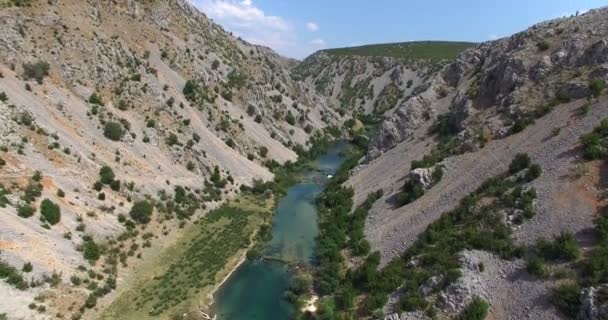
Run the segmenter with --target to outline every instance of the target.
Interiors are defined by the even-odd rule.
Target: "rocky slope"
[[[473,45],[469,43],[449,42],[414,42],[408,43],[362,46],[362,47],[322,50],[305,59],[292,71],[296,76],[315,88],[317,92],[328,97],[330,102],[335,108],[362,113],[372,113],[381,114],[391,111],[396,107],[402,104],[411,94],[421,90],[435,73],[453,57],[451,55]]]
[[[533,250],[541,237],[549,239],[564,232],[574,235],[585,256],[599,244],[594,230],[600,209],[604,203],[604,164],[584,161],[580,146],[580,137],[592,131],[608,113],[605,87],[608,80],[608,9],[602,8],[581,15],[544,22],[507,38],[481,44],[460,54],[456,60],[446,65],[413,93],[405,98],[394,111],[387,113],[376,135],[372,138],[366,158],[352,173],[349,183],[355,190],[356,203],[362,203],[369,193],[382,188],[384,196],[374,204],[366,223],[365,233],[373,249],[382,253],[382,266],[397,258],[416,241],[421,233],[444,213],[456,207],[461,199],[477,189],[483,181],[508,169],[510,161],[519,153],[526,153],[543,168],[542,176],[527,186],[536,189],[535,216],[526,221],[514,223],[511,216],[505,216],[505,223],[512,228],[514,241]],[[481,252],[464,252],[465,262],[461,262],[462,277],[454,284],[429,297],[440,317],[452,317],[461,312],[475,296],[482,297],[490,303],[490,317],[494,319],[553,319],[568,318],[563,309],[559,311],[551,301],[551,292],[557,285],[570,281],[558,277],[538,278],[529,273],[524,259],[506,260]],[[410,203],[402,205],[399,200],[412,167],[443,168],[443,177]],[[397,311],[396,301],[408,292],[397,291],[384,310],[386,314]],[[410,319],[427,318],[422,313],[394,314],[386,319]],[[600,319],[582,314],[600,314],[601,304],[579,314],[584,319]],[[581,293],[582,304],[597,303],[587,293],[597,289],[592,288]],[[480,259],[484,261],[485,271],[469,267]],[[585,257],[579,263],[585,266]]]
[[[0,260],[3,273],[29,265],[31,269],[14,285],[0,281],[0,314],[7,313],[10,319],[54,318],[57,312],[67,318],[81,313],[77,311],[94,287],[72,286],[69,279],[93,272],[103,279],[105,264],[86,261],[83,255],[94,254],[125,232],[135,237],[129,257],[156,251],[191,218],[199,216],[205,208],[213,208],[236,192],[242,184],[251,184],[254,179],[269,180],[274,176],[264,164],[271,159],[280,163],[297,160],[296,150],[305,145],[311,136],[344,119],[306,83],[294,81],[289,72],[292,62],[263,47],[252,45],[234,37],[183,0],[161,1],[107,1],[0,1],[0,148]],[[146,232],[133,232],[127,217],[134,203],[143,199],[157,200],[155,214]],[[162,204],[179,192],[187,193],[198,204],[182,208]],[[59,221],[52,217],[56,207],[61,212]]]

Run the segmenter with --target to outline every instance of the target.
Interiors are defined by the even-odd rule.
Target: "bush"
[[[151,203],[145,200],[135,202],[132,207],[129,214],[132,219],[137,222],[141,224],[146,224],[150,221],[153,210],[153,207]]]
[[[590,82],[589,87],[593,96],[597,98],[601,95],[602,91],[606,88],[606,81],[602,79],[595,79]]]
[[[542,260],[537,257],[533,257],[528,260],[526,265],[526,269],[530,274],[543,278],[547,277],[548,273],[547,269],[544,265]]]
[[[28,204],[24,204],[17,207],[17,212],[18,216],[24,218],[28,218],[32,216],[34,214],[35,210],[33,207]]]
[[[529,168],[526,174],[525,179],[528,182],[530,182],[536,179],[541,176],[542,172],[542,167],[538,164],[532,164]]]
[[[577,259],[580,255],[579,248],[578,244],[575,238],[571,233],[564,232],[557,236],[556,236],[552,242],[543,239],[539,239],[537,243],[537,247],[541,256],[546,259],[550,260],[554,260],[561,259],[569,261]]]
[[[114,174],[112,169],[108,166],[104,166],[100,169],[99,173],[100,177],[100,181],[104,184],[109,184],[113,182],[115,178],[115,174]]]
[[[83,247],[83,255],[85,259],[92,263],[98,260],[101,254],[101,251],[99,247],[95,242],[94,240],[89,238],[84,242]]]
[[[59,206],[48,199],[44,199],[41,203],[40,207],[40,211],[42,216],[46,221],[52,225],[53,225],[57,224],[60,220],[61,216],[60,208]]]
[[[121,184],[120,180],[113,180],[110,184],[110,188],[114,191],[120,191]]]
[[[178,143],[179,142],[178,139],[177,135],[173,134],[175,133],[170,133],[168,137],[166,139],[166,144],[170,146],[172,146]]]
[[[109,139],[114,141],[118,141],[121,140],[122,136],[124,135],[124,131],[121,124],[117,122],[114,122],[110,121],[105,124],[104,131],[104,136]]]
[[[580,296],[581,288],[576,284],[562,284],[562,285],[554,289],[552,296],[552,301],[561,312],[570,317],[575,318],[578,314],[581,304],[580,300]]]
[[[254,106],[252,105],[248,105],[247,109],[247,113],[249,116],[253,116],[255,114],[256,110]]]
[[[476,296],[471,303],[466,307],[460,315],[459,320],[481,320],[485,319],[488,313],[489,307],[488,303],[484,300]]]
[[[104,104],[103,100],[102,99],[97,93],[92,93],[94,94],[91,94],[88,100],[88,102],[92,104],[97,105],[103,106]]]
[[[398,194],[397,201],[399,206],[403,206],[410,203],[423,196],[425,192],[424,188],[420,185],[415,185],[411,183],[407,183],[404,187],[403,191]]]
[[[594,160],[606,158],[608,155],[608,146],[605,139],[608,135],[608,119],[604,119],[599,126],[595,128],[592,132],[581,137],[581,141],[583,146],[583,153],[584,157],[588,160]]]
[[[29,63],[25,63],[22,65],[24,72],[24,76],[25,80],[34,79],[40,84],[42,84],[44,77],[48,76],[50,67],[48,63],[43,61],[39,61],[31,64]]]
[[[286,114],[285,120],[291,125],[295,125],[296,120],[294,115],[290,112],[292,111],[288,111],[287,116]]]
[[[23,265],[22,271],[28,273],[32,271],[33,269],[33,264],[32,266],[31,262],[28,262]]]
[[[530,156],[529,158],[528,154],[522,153],[518,153],[512,161],[509,166],[509,172],[512,174],[516,173],[520,171],[529,167],[531,163]]]
[[[196,95],[198,90],[198,86],[196,84],[193,80],[187,80],[184,87],[182,91],[187,100],[192,101],[196,100]]]
[[[550,47],[550,45],[548,41],[544,40],[539,42],[538,42],[536,46],[537,46],[538,50],[542,52],[548,50]]]
[[[263,158],[267,157],[268,151],[269,151],[267,147],[266,146],[262,146],[261,148],[260,146],[260,150],[259,153],[262,158]]]

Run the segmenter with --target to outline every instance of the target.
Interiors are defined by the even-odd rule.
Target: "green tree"
[[[137,222],[141,224],[146,224],[150,221],[153,210],[153,207],[151,203],[145,200],[135,202],[132,207],[129,214],[132,219]]]
[[[124,135],[124,131],[121,124],[117,122],[110,121],[105,124],[104,129],[104,136],[109,139],[115,141],[119,141],[122,137]]]
[[[95,242],[93,239],[88,238],[84,243],[83,246],[83,254],[85,259],[92,263],[98,260],[101,254],[101,251],[99,247]]]
[[[99,173],[100,177],[100,181],[104,184],[109,184],[113,182],[115,178],[115,175],[112,169],[108,166],[104,166],[100,169]]]
[[[52,225],[53,225],[57,224],[60,220],[61,216],[60,208],[59,206],[48,199],[44,199],[41,203],[40,207],[40,211],[42,216],[46,221]]]

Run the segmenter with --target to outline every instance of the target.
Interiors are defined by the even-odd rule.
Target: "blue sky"
[[[510,35],[526,28],[537,22],[607,5],[608,0],[511,0],[505,1],[485,0],[428,0],[424,1],[404,0],[280,0],[190,0],[202,11],[229,31],[253,43],[269,46],[283,55],[301,59],[319,49],[377,43],[423,40],[452,40],[480,42]]]

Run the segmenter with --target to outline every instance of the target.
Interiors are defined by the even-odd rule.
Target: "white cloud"
[[[267,46],[280,53],[287,56],[299,58],[303,58],[314,51],[325,48],[327,44],[323,39],[318,38],[308,42],[298,39],[298,32],[303,31],[299,29],[297,31],[294,23],[283,17],[270,14],[257,7],[254,0],[188,0],[195,6],[204,13],[227,30],[244,39],[252,43]],[[320,26],[316,23],[311,21],[305,24],[306,30],[313,31],[318,31]]]
[[[496,40],[500,37],[499,36],[495,34],[491,34],[489,37],[489,40]]]
[[[279,16],[269,15],[254,5],[252,0],[191,0],[194,5],[225,28],[246,40],[256,44],[267,46],[277,50],[283,50],[294,45],[296,36],[291,23],[287,20]]]
[[[308,22],[306,23],[306,27],[309,31],[313,31],[314,32],[319,30],[319,27],[317,23],[313,22]]]
[[[321,38],[317,38],[310,41],[309,44],[316,47],[324,47],[326,46],[326,42],[322,39]]]

